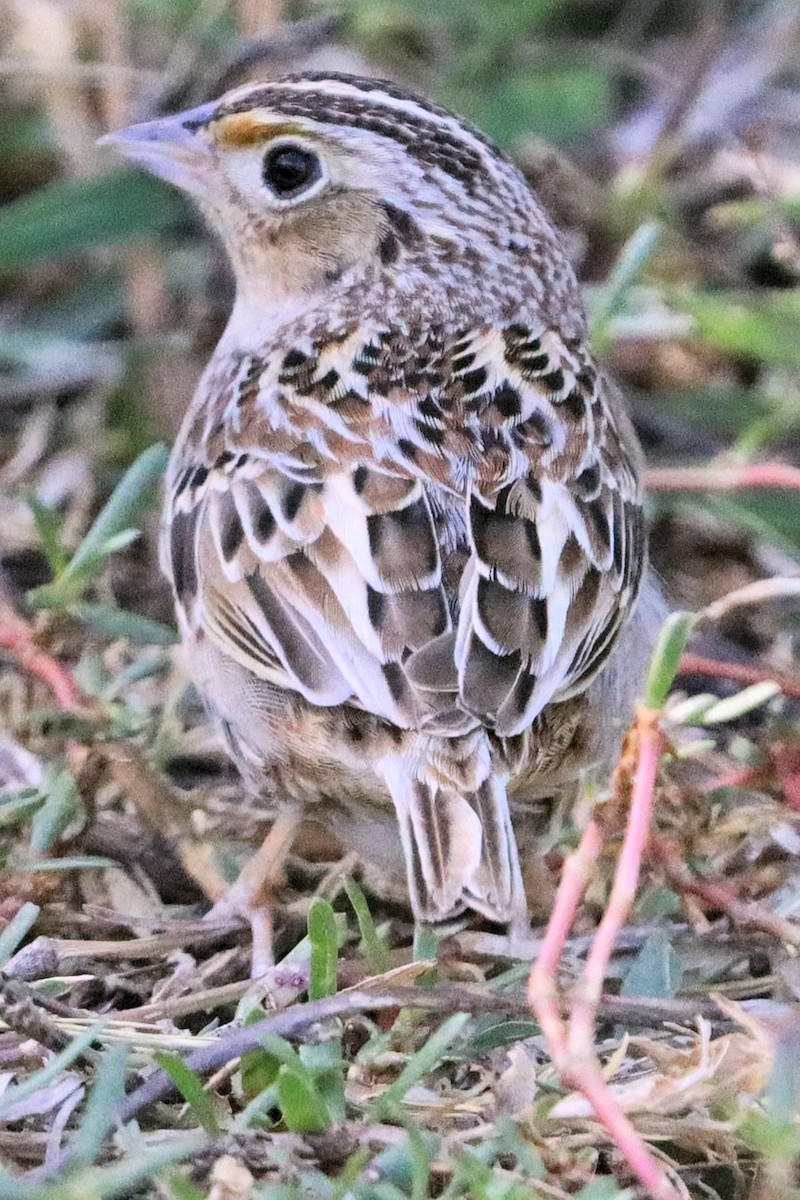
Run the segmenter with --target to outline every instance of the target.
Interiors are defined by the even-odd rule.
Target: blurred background
[[[95,140],[106,130],[204,101],[241,82],[306,67],[371,73],[407,82],[467,116],[515,155],[563,231],[587,293],[598,350],[624,385],[653,465],[796,454],[800,407],[800,7],[792,0],[491,0],[306,0],[0,0],[0,561],[5,587],[18,595],[50,575],[29,494],[57,516],[68,548],[124,466],[155,439],[170,440],[231,303],[231,285],[221,251],[180,195],[115,161]],[[694,607],[746,579],[795,564],[800,548],[800,497],[789,493],[685,494],[665,480],[653,501],[654,555],[674,601]],[[140,544],[111,575],[108,585],[120,603],[169,620],[169,605],[146,545]]]

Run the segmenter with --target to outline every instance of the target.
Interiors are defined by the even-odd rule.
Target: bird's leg
[[[235,882],[213,906],[205,918],[210,920],[241,916],[249,922],[253,940],[252,947],[251,974],[255,980],[274,964],[271,892],[282,880],[283,866],[290,850],[303,813],[302,806],[292,805],[281,809],[258,850],[248,859]]]
[[[669,1179],[611,1093],[595,1051],[593,1037],[595,1015],[614,942],[629,913],[635,894],[650,824],[655,785],[663,742],[658,712],[643,707],[638,710],[634,731],[637,753],[627,824],[609,901],[570,1003],[568,1019],[563,1018],[555,980],[563,948],[602,846],[602,825],[594,818],[590,821],[576,852],[566,861],[542,947],[529,979],[528,996],[548,1042],[551,1056],[563,1082],[575,1088],[587,1099],[628,1164],[654,1200],[676,1200],[683,1195]]]

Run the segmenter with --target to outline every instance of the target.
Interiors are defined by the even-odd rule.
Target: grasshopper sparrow
[[[403,865],[416,918],[440,922],[470,908],[506,924],[524,920],[526,901],[511,814],[531,798],[555,795],[585,767],[613,755],[645,667],[656,603],[637,603],[646,557],[639,448],[619,396],[591,358],[579,289],[557,233],[516,166],[474,129],[440,107],[386,82],[333,74],[306,74],[242,88],[192,111],[132,127],[108,139],[122,152],[191,194],[224,242],[237,278],[234,310],[183,423],[169,468],[162,547],[192,674],[248,785],[285,807],[281,851],[304,808],[388,879]]]

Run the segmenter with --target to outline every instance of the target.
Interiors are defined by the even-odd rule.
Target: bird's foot
[[[283,866],[303,812],[297,808],[288,808],[279,812],[270,830],[259,849],[244,865],[236,882],[216,901],[205,918],[209,920],[229,920],[233,917],[243,918],[249,924],[252,934],[251,978],[257,979],[274,965],[273,940],[273,921],[274,903],[271,896],[283,877]]]
[[[203,919],[210,921],[227,921],[237,917],[247,922],[252,933],[251,967],[251,978],[256,979],[263,975],[274,965],[273,938],[274,923],[273,918],[274,906],[263,893],[263,888],[256,892],[240,877],[212,907]]]

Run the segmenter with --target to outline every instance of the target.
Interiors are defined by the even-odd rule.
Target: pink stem
[[[586,1064],[575,1084],[592,1106],[598,1119],[606,1129],[631,1170],[637,1177],[653,1200],[680,1200],[678,1191],[668,1179],[631,1122],[622,1110],[610,1091],[593,1056],[592,1062]]]
[[[765,781],[765,768],[745,767],[720,774],[698,785],[698,791],[702,794],[709,794],[719,789],[726,788],[753,787]]]
[[[51,656],[40,650],[35,644],[29,628],[22,622],[16,619],[0,628],[0,650],[4,650],[10,654],[26,672],[39,679],[49,688],[57,704],[64,711],[73,711],[80,707],[81,700],[80,693],[66,670]]]
[[[766,681],[775,681],[786,696],[800,700],[800,680],[772,670],[766,666],[751,666],[746,664],[732,663],[702,656],[692,653],[684,653],[681,658],[680,668],[681,674],[696,674],[738,682],[747,686]]]
[[[592,818],[585,830],[577,849],[565,862],[553,907],[539,954],[529,976],[528,998],[545,1034],[554,1060],[559,1065],[567,1059],[566,1027],[561,1015],[556,990],[556,976],[562,953],[580,903],[585,893],[591,870],[599,855],[602,844],[602,838],[599,823]]]
[[[736,491],[751,488],[781,488],[800,491],[800,468],[780,462],[750,464],[677,468],[659,468],[648,470],[646,478],[647,488],[651,492],[697,491],[714,492]]]
[[[630,911],[638,883],[643,853],[648,837],[655,785],[663,742],[658,712],[642,708],[637,715],[638,753],[627,826],[609,902],[585,965],[578,994],[573,997],[568,1030],[560,1014],[556,997],[555,978],[563,947],[602,845],[601,827],[595,819],[589,823],[577,851],[565,863],[552,914],[538,959],[531,972],[528,987],[529,1000],[541,1024],[555,1064],[564,1081],[575,1087],[589,1102],[631,1170],[655,1200],[678,1200],[678,1193],[606,1085],[594,1048],[593,1025],[607,968],[617,936]]]
[[[649,833],[654,791],[663,744],[663,736],[659,723],[660,713],[641,708],[637,717],[638,753],[627,826],[607,907],[588,954],[581,980],[580,992],[574,1002],[570,1024],[570,1050],[581,1057],[593,1043],[593,1023],[607,969],[617,936],[629,915],[639,881],[642,859]]]
[[[723,912],[737,925],[763,930],[789,945],[800,948],[800,924],[782,917],[757,900],[742,900],[731,886],[723,881],[693,876],[687,868],[678,847],[665,837],[655,838],[651,851],[652,856],[663,865],[669,882],[679,892],[695,896],[703,906]]]

